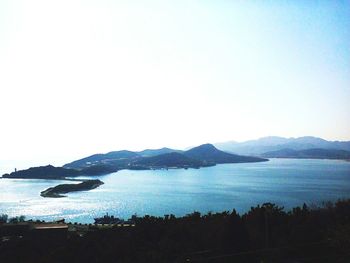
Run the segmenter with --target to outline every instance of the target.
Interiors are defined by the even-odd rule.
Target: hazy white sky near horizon
[[[230,140],[247,140],[269,135],[292,137],[311,135],[333,140],[350,140],[350,1],[152,1],[64,0],[58,1],[36,0],[28,1],[0,0],[0,160],[39,160],[43,163],[56,160],[68,161],[94,153],[122,149],[158,148],[163,146],[182,148],[203,143]]]

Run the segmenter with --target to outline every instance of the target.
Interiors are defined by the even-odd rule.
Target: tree
[[[21,215],[21,216],[14,217],[9,219],[9,223],[15,223],[24,222],[25,220],[25,216]]]
[[[8,217],[8,215],[7,214],[3,214],[1,215],[0,216],[0,224],[7,223]]]

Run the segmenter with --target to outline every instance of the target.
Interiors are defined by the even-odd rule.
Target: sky
[[[332,140],[350,140],[350,1],[180,1],[157,1],[67,0],[54,1],[42,0],[0,0],[0,161],[21,160],[38,164],[62,164],[91,154],[123,149],[137,150],[167,146],[179,149],[208,142],[212,143],[231,140],[242,141],[272,135],[291,137],[310,135]]]

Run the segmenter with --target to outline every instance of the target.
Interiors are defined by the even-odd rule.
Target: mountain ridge
[[[317,137],[311,136],[295,137],[287,138],[276,136],[270,136],[266,137],[263,137],[255,140],[251,140],[242,142],[234,142],[232,141],[216,143],[214,145],[219,149],[227,152],[239,154],[261,156],[265,153],[268,152],[285,149],[287,148],[295,150],[304,150],[314,148],[330,149],[339,150],[343,150],[350,151],[350,141],[328,141],[324,139]]]
[[[257,157],[243,156],[224,152],[218,149],[213,144],[203,144],[186,151],[177,150],[164,147],[159,149],[148,149],[138,152],[124,151],[117,151],[104,154],[92,155],[72,162],[64,165],[63,168],[84,169],[93,170],[94,167],[101,171],[110,170],[113,166],[115,170],[126,169],[140,169],[177,167],[178,168],[198,168],[223,163],[261,162],[262,161],[267,161],[267,159]],[[124,158],[126,152],[130,158]]]
[[[287,148],[285,149],[269,152],[267,152],[261,155],[267,158],[282,158],[313,159],[333,159],[350,160],[350,151],[341,150],[327,149],[318,148],[314,148],[303,150],[295,150]]]

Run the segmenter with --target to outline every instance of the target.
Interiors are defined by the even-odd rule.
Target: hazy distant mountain
[[[234,142],[232,141],[228,142],[216,143],[215,146],[219,149],[225,151],[239,154],[250,155],[255,155],[260,156],[264,153],[274,151],[286,149],[299,150],[303,150],[317,148],[326,149],[343,150],[350,151],[350,141],[328,141],[320,138],[308,136],[304,137],[294,138],[287,138],[272,136],[270,137],[266,137],[255,140],[252,140],[244,142]]]
[[[258,158],[259,157],[242,156],[228,153],[217,149],[214,145],[210,144],[205,144],[198,146],[191,149],[183,153],[186,155],[186,156],[209,163],[214,163],[218,164],[227,163],[235,163],[252,162],[256,162],[267,161],[266,159]]]
[[[142,151],[136,152],[140,155],[144,157],[149,157],[158,155],[163,154],[175,152],[179,153],[183,152],[181,150],[177,150],[164,147],[165,148],[157,149],[147,149]]]
[[[268,158],[296,158],[317,159],[350,159],[350,151],[340,150],[328,149],[324,149],[315,148],[311,149],[301,150],[285,149],[274,151],[268,152],[261,155]]]

